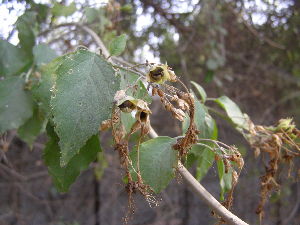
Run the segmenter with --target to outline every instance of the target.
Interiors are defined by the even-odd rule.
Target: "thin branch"
[[[63,23],[56,26],[54,26],[40,33],[39,32],[39,36],[43,36],[48,34],[50,32],[56,29],[63,27],[67,27],[74,26],[79,28],[83,30],[89,34],[90,34],[93,39],[94,39],[96,43],[102,51],[102,53],[106,58],[109,57],[109,53],[107,49],[102,41],[96,33],[91,29],[87,26],[83,24],[75,23]]]
[[[160,3],[155,3],[154,1],[146,0],[142,0],[140,1],[144,4],[144,8],[149,6],[153,8],[155,12],[155,14],[157,14],[164,18],[166,21],[180,32],[183,33],[191,33],[191,30],[193,30],[189,27],[184,25],[180,20],[175,17],[175,14],[170,14],[172,13],[167,12],[162,8]]]
[[[79,27],[83,30],[90,34],[95,41],[96,43],[102,51],[102,53],[104,56],[104,57],[108,58],[110,56],[109,52],[102,41],[99,37],[93,30],[88,27],[84,25],[76,25]],[[109,59],[108,61],[110,61]]]
[[[77,26],[80,24],[76,23],[63,23],[58,25],[57,25],[49,28],[39,33],[38,36],[44,36],[56,29],[63,27]]]
[[[260,40],[268,44],[273,47],[283,50],[287,49],[282,45],[272,40],[267,37],[266,37],[261,34],[252,26],[238,13],[230,6],[228,6],[229,10],[239,19],[242,21],[242,22],[250,32]]]

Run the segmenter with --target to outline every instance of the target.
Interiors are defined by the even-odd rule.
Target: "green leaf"
[[[196,179],[200,181],[201,181],[203,177],[207,174],[208,170],[210,169],[214,162],[215,154],[213,151],[208,148],[204,147],[201,152],[201,154],[198,158],[198,161],[196,171]]]
[[[214,119],[212,118],[208,112],[206,112],[204,120],[204,124],[199,129],[203,130],[201,131],[203,132],[198,135],[200,139],[201,138],[206,138],[215,139],[215,134],[216,136],[218,135],[214,133],[217,132],[216,124]]]
[[[22,50],[6,41],[0,39],[0,76],[7,76],[14,75],[18,74],[24,70],[24,67],[29,63],[28,59]]]
[[[115,75],[115,72],[111,64],[110,64],[97,54],[84,50],[79,50],[66,56],[61,60],[61,64],[56,71],[57,78],[52,94],[50,102],[52,110],[53,120],[55,124],[55,129],[60,139],[59,145],[60,145],[62,154],[61,161],[61,165],[66,165],[70,159],[74,156],[90,137],[98,132],[98,129],[101,122],[109,118],[112,110],[114,96],[120,85],[119,77]]]
[[[23,15],[19,17],[16,23],[16,25],[18,32],[18,39],[19,37],[21,47],[29,54],[27,55],[31,55],[32,51],[32,48],[35,44],[35,35],[34,28],[36,25],[36,17],[37,13],[36,12],[28,11],[23,14]]]
[[[52,60],[57,57],[57,56],[56,52],[47,45],[45,44],[40,44],[33,47],[33,49],[34,61],[37,66],[41,66],[48,63]]]
[[[51,96],[55,82],[56,78],[56,74],[55,72],[58,67],[59,67],[66,56],[62,56],[55,59],[51,62],[48,64],[41,67],[40,70],[41,77],[39,82],[38,84],[34,84],[31,91],[35,100],[48,118],[49,114],[50,115],[51,108],[50,106],[50,102]]]
[[[87,20],[88,23],[92,23],[93,22],[98,18],[99,12],[97,9],[93,8],[85,8],[84,10],[85,16]]]
[[[47,17],[49,10],[50,9],[48,5],[44,4],[38,4],[31,2],[33,3],[29,3],[31,4],[31,10],[35,11],[37,14],[37,21],[40,25],[42,22],[46,22]]]
[[[29,93],[24,90],[24,80],[19,77],[12,77],[0,81],[0,134],[8,130],[17,128],[23,124],[32,116],[32,112],[33,102],[31,97]]]
[[[194,86],[200,95],[204,104],[205,100],[206,102],[207,95],[205,91],[202,86],[201,86],[197,83],[193,81],[190,82],[194,85]]]
[[[69,5],[67,6],[57,2],[55,2],[53,8],[52,7],[51,11],[54,16],[64,16],[66,17],[72,15],[76,10],[76,6],[75,2],[73,2]]]
[[[215,153],[210,149],[211,146],[212,148],[214,144],[210,142],[205,142],[205,141],[202,143],[197,143],[199,144],[193,146],[191,150],[191,153],[195,154],[198,158],[197,166],[196,171],[196,177],[199,181],[206,175],[208,171],[211,167],[213,165]],[[208,138],[211,139],[216,140],[218,135],[218,129],[214,120],[209,116],[208,118],[207,116],[210,125],[208,126],[210,130],[209,132],[212,135]]]
[[[192,153],[189,153],[186,158],[184,165],[188,168],[192,167],[193,165],[198,159],[196,155]]]
[[[120,74],[121,79],[120,86],[122,90],[127,90],[126,93],[128,95],[138,99],[141,99],[149,103],[153,102],[152,101],[152,99],[148,93],[148,92],[144,84],[141,80],[137,80],[139,79],[139,75],[130,71],[128,71],[124,69],[119,69],[118,74]]]
[[[207,70],[204,78],[204,82],[208,83],[212,81],[214,77],[214,71],[212,70]]]
[[[217,103],[225,110],[228,116],[235,125],[239,128],[249,129],[248,128],[248,120],[246,115],[242,113],[240,109],[236,103],[226,96],[222,96],[215,100],[216,104]]]
[[[132,13],[133,9],[133,6],[130,4],[126,4],[121,7],[121,11],[125,13]]]
[[[219,175],[221,191],[220,196],[220,200],[223,201],[224,199],[224,194],[230,190],[232,185],[232,171],[231,167],[227,173],[225,173],[225,166],[222,160],[218,160],[217,162],[218,174]]]
[[[135,122],[136,120],[132,115],[131,113],[127,113],[121,112],[121,120],[123,125],[124,125],[126,132],[127,133],[129,133],[131,129],[131,128]]]
[[[60,167],[60,149],[58,143],[59,139],[55,133],[52,127],[47,127],[47,132],[50,138],[46,145],[45,150],[44,148],[43,158],[48,168],[48,173],[52,176],[54,184],[59,192],[65,192],[69,190],[70,185],[74,183],[76,179],[82,171],[88,168],[89,164],[95,160],[97,156],[97,153],[101,151],[99,140],[97,135],[92,136],[80,150],[77,155],[76,155],[70,159],[68,164],[64,167]]]
[[[45,129],[47,121],[44,114],[40,111],[38,106],[35,106],[34,108],[32,117],[27,120],[20,128],[19,126],[18,133],[19,137],[24,141],[32,148],[32,146],[34,142],[38,135],[42,133]]]
[[[120,55],[125,49],[126,47],[127,35],[125,34],[123,34],[119,36],[112,40],[109,46],[109,51],[111,56],[116,56]]]
[[[214,120],[212,119],[208,113],[209,116],[205,117],[208,118],[208,124],[206,125],[208,130],[207,129],[207,134],[203,133],[198,135],[199,138],[209,139],[216,140],[218,135],[218,129]],[[191,150],[192,153],[200,157],[202,157],[202,151],[207,148],[209,148],[204,145],[211,147],[214,145],[212,142],[203,141],[203,143],[198,145],[194,145]]]
[[[161,192],[169,183],[173,179],[174,175],[174,170],[177,166],[177,152],[171,147],[176,143],[176,139],[168,137],[158,137],[145,142],[140,145],[140,167],[141,175],[145,183],[151,186],[156,193]],[[134,167],[136,167],[137,152],[135,150],[131,152],[130,156],[133,162]]]

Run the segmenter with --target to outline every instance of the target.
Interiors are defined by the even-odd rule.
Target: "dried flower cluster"
[[[172,70],[168,69],[167,65],[159,65],[150,70],[147,76],[148,80],[155,83],[152,86],[152,95],[158,95],[162,103],[166,110],[171,112],[173,117],[181,121],[183,121],[187,114],[190,119],[190,123],[187,131],[184,137],[180,138],[177,143],[172,147],[179,152],[179,158],[186,156],[193,144],[197,143],[197,136],[199,132],[196,127],[195,122],[195,109],[194,98],[192,95],[180,80],[176,76]],[[185,92],[178,89],[163,82],[167,80],[174,82],[179,82],[185,88]],[[160,70],[161,75],[160,80],[156,81],[156,75]],[[155,84],[162,84],[159,86]]]
[[[142,137],[149,133],[150,126],[150,122],[149,115],[151,112],[146,102],[140,99],[136,99],[130,96],[127,96],[125,90],[119,90],[115,95],[115,107],[114,105],[111,119],[102,122],[100,130],[105,130],[112,127],[112,135],[114,139],[114,149],[119,153],[120,163],[125,171],[125,177],[127,180],[127,184],[125,188],[128,194],[129,198],[129,209],[128,214],[125,218],[125,222],[127,223],[127,216],[134,213],[134,205],[133,198],[132,194],[137,192],[142,194],[150,204],[155,203],[156,199],[152,196],[153,191],[149,185],[144,184],[140,171],[139,166],[139,148],[140,142]],[[129,156],[129,151],[128,144],[130,136],[138,130],[142,131],[141,132],[137,150],[138,154],[137,166],[133,165],[131,160]],[[122,123],[121,118],[121,112],[128,113],[135,113],[136,122],[132,126],[129,133],[126,133],[125,127]],[[133,179],[132,173],[136,173],[137,180]]]
[[[224,206],[228,209],[229,209],[232,207],[233,199],[233,193],[242,169],[244,165],[244,161],[238,149],[233,146],[230,149],[231,153],[223,155],[223,160],[225,167],[225,173],[228,173],[230,170],[232,173],[232,179],[231,188],[228,193],[227,196],[226,200],[223,203]],[[236,164],[238,168],[238,172],[235,171],[233,167],[233,163],[237,163]]]

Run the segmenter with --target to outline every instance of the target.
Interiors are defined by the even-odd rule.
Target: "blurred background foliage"
[[[10,40],[14,44],[18,43],[18,35],[22,46],[22,35],[26,37],[37,35],[37,42],[46,42],[60,54],[74,50],[79,45],[83,45],[93,49],[97,48],[92,38],[82,30],[70,25],[74,23],[88,24],[103,40],[106,45],[114,37],[123,33],[127,34],[130,40],[124,58],[128,61],[141,63],[146,60],[157,62],[167,62],[188,85],[190,80],[198,81],[205,86],[211,96],[218,95],[224,93],[232,97],[238,102],[242,103],[242,108],[251,116],[259,115],[259,122],[269,123],[273,121],[274,112],[294,116],[296,121],[299,121],[298,92],[300,75],[299,10],[299,2],[295,0],[275,0],[219,1],[215,0],[185,1],[123,1],[111,1],[107,4],[103,1],[48,2],[36,3],[32,1],[2,1],[1,10],[6,13],[2,14],[3,25],[1,31],[2,38]],[[33,38],[23,44],[25,50],[35,43]],[[13,22],[23,13],[15,24]],[[276,119],[282,116],[277,113]],[[52,29],[61,25],[60,29]],[[284,112],[279,111],[284,108]]]
[[[168,63],[187,86],[191,87],[190,81],[196,81],[204,87],[209,97],[216,97],[225,94],[238,103],[243,112],[247,113],[255,123],[269,125],[283,117],[293,117],[298,125],[300,120],[300,2],[296,0],[122,0],[101,1],[91,0],[70,1],[66,0],[56,1],[9,0],[2,1],[0,7],[1,21],[0,38],[22,47],[22,53],[32,59],[32,46],[38,43],[44,43],[50,46],[58,55],[75,50],[79,46],[85,46],[97,52],[97,46],[93,38],[82,29],[74,24],[83,24],[94,30],[107,46],[112,38],[124,33],[128,35],[127,49],[123,55],[124,59],[132,63],[157,62]],[[122,210],[126,202],[126,196],[115,187],[108,191],[111,180],[118,182],[119,170],[113,167],[115,156],[109,152],[106,157],[109,165],[103,164],[109,175],[102,175],[102,171],[96,171],[98,176],[104,176],[100,182],[92,180],[91,171],[67,194],[61,195],[52,190],[34,192],[39,186],[49,188],[50,184],[47,177],[26,185],[25,194],[15,187],[15,179],[1,178],[1,202],[5,202],[0,214],[0,224],[23,224],[19,221],[26,221],[32,224],[78,224],[112,224],[119,224]],[[133,224],[212,224],[207,208],[199,203],[186,188],[174,183],[175,188],[171,187],[163,194],[165,203],[157,209],[148,209],[146,205],[141,205]],[[254,212],[258,197],[258,171],[263,169],[251,154],[247,154],[248,147],[237,132],[221,120],[217,120],[219,128],[220,139],[229,144],[236,144],[245,156],[246,166],[236,192],[236,200],[234,210],[243,218],[253,224],[257,223]],[[271,197],[273,204],[266,210],[268,215],[264,224],[299,224],[300,189],[296,184],[284,183],[282,191]],[[151,107],[154,115],[151,122],[161,135],[180,135],[181,127],[154,102]],[[15,167],[22,171],[37,171],[31,165],[40,163],[40,155],[30,153],[8,151],[13,159],[18,154],[23,154],[16,163]],[[213,193],[217,193],[216,182],[217,182],[215,169],[203,182]],[[45,205],[45,216],[36,216],[34,212],[40,204]],[[81,190],[80,186],[87,183],[95,186],[95,191]],[[13,148],[18,149],[27,148],[20,140],[15,140]],[[83,203],[88,205],[83,212],[73,214]],[[104,135],[102,142],[107,142],[106,147],[110,148],[108,135]],[[16,62],[28,69],[30,62]],[[37,200],[30,207],[30,198]],[[11,195],[16,202],[10,203]],[[42,136],[40,142],[45,142]],[[22,218],[34,214],[29,218]]]

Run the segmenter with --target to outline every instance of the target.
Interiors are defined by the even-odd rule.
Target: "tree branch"
[[[266,37],[261,34],[253,27],[239,14],[229,5],[228,6],[229,10],[237,17],[237,19],[241,20],[242,22],[250,32],[260,40],[268,44],[273,47],[283,50],[285,50],[285,46],[284,46],[280,44],[275,42],[267,37]]]
[[[43,31],[44,32],[39,33],[39,36],[43,36],[48,34],[50,32],[56,29],[63,27],[68,27],[73,26],[77,27],[81,29],[87,33],[91,36],[102,51],[102,54],[106,57],[110,56],[109,55],[109,53],[107,49],[102,41],[96,33],[91,29],[87,26],[83,24],[75,23],[63,23],[52,27],[48,29]]]
[[[109,52],[102,41],[99,37],[93,30],[88,27],[84,25],[76,25],[79,27],[83,30],[85,31],[92,36],[92,37],[95,41],[96,43],[102,51],[102,54],[107,58],[108,58],[110,54],[109,53]]]

